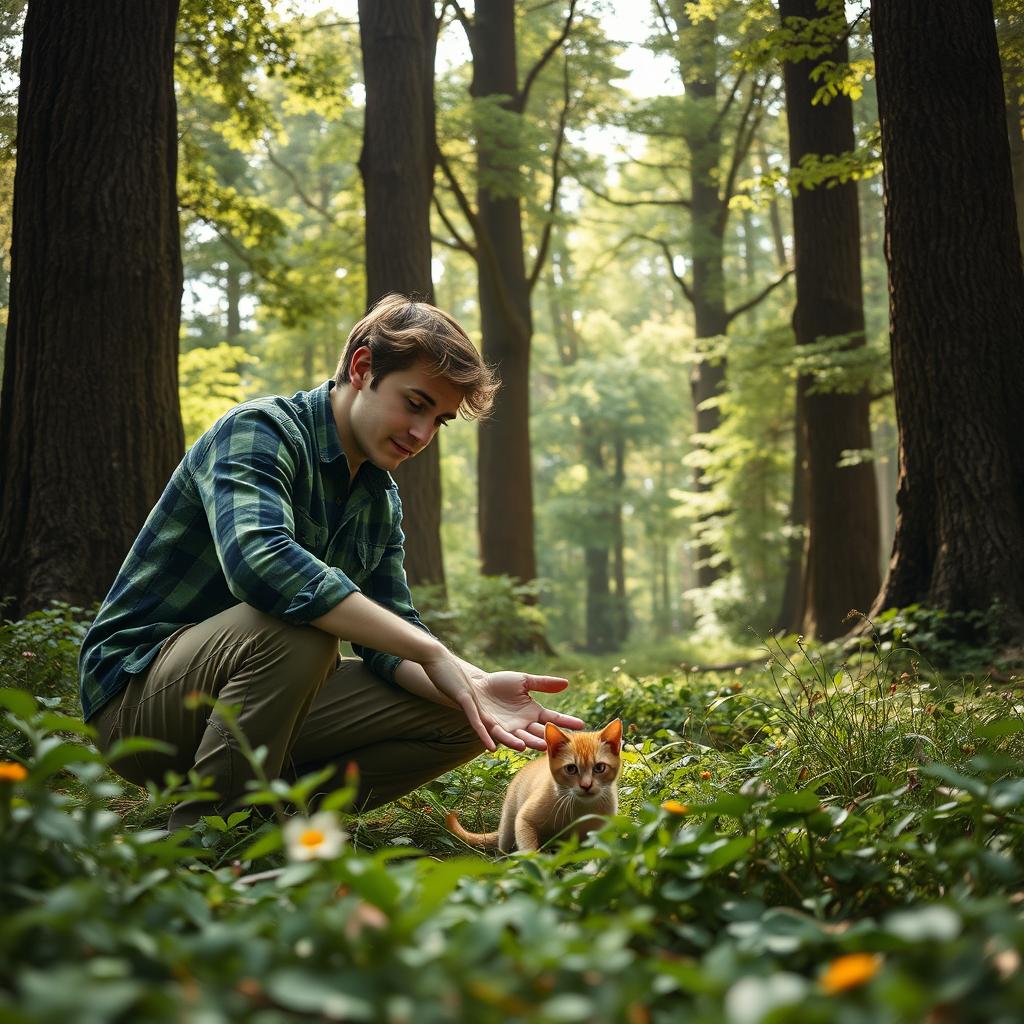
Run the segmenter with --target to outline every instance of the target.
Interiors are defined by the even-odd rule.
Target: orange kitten
[[[585,835],[601,826],[605,817],[617,812],[616,782],[620,767],[622,724],[617,718],[599,732],[564,732],[550,723],[544,728],[548,755],[530,761],[513,777],[504,799],[499,827],[495,832],[481,834],[466,832],[453,812],[447,816],[448,829],[468,843],[486,848],[497,848],[506,853],[514,850],[535,850],[555,836]]]

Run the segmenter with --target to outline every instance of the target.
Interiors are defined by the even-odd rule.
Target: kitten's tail
[[[446,825],[452,833],[468,844],[487,849],[497,848],[499,835],[498,831],[486,833],[471,833],[463,828],[454,812],[450,812],[446,818]]]

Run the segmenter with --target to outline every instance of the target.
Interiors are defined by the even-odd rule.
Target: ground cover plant
[[[633,675],[629,660],[590,665],[573,687],[572,708],[594,726],[620,715],[628,724],[619,816],[586,843],[502,858],[478,855],[445,831],[442,811],[455,806],[467,827],[494,825],[503,789],[520,760],[509,752],[484,757],[372,815],[350,815],[344,789],[313,814],[306,802],[317,782],[264,780],[254,798],[268,817],[242,813],[169,836],[160,829],[170,803],[201,780],[177,779],[145,793],[119,781],[90,743],[70,692],[79,612],[61,609],[0,629],[0,740],[0,1021],[235,1020],[731,1022],[1015,1021],[1024,1002],[1022,891],[1024,876],[1024,698],[1014,673],[947,676],[894,635],[852,656],[770,644],[756,663],[710,674],[678,665],[654,674]],[[286,804],[298,812],[285,823],[275,815]],[[131,753],[129,740],[110,759]]]

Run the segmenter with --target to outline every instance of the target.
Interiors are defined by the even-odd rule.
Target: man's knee
[[[243,606],[258,638],[257,645],[264,647],[275,661],[279,661],[292,679],[307,679],[318,684],[336,664],[339,653],[338,638],[313,626],[289,623],[247,606]]]

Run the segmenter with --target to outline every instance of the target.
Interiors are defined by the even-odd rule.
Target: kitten
[[[485,848],[497,848],[505,854],[514,850],[535,850],[556,835],[582,837],[603,825],[603,819],[617,812],[617,777],[619,772],[622,731],[621,720],[616,719],[599,732],[564,732],[549,722],[544,729],[548,755],[531,760],[513,777],[504,799],[499,827],[495,832],[481,834],[466,832],[453,812],[446,817],[448,828],[467,843]]]

